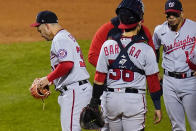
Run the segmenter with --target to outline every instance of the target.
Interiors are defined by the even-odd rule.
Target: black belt
[[[145,89],[138,89],[127,87],[125,89],[125,93],[138,93],[140,91],[138,90],[145,91]],[[106,90],[110,92],[114,92],[114,88],[107,88]],[[118,89],[120,90],[120,88]],[[119,92],[120,92],[121,91],[119,91]]]
[[[82,80],[78,82],[80,87],[82,85],[88,83],[88,80]],[[68,90],[67,86],[65,84],[64,87],[63,85],[61,89],[65,90],[64,91]],[[61,92],[62,94],[62,90],[58,90]]]
[[[83,85],[84,84],[88,83],[88,80],[82,80],[80,81],[79,82],[79,86]]]
[[[194,76],[194,72],[184,73],[174,72],[170,72],[164,69],[164,74],[170,76],[170,77],[174,77],[180,79],[188,78]]]

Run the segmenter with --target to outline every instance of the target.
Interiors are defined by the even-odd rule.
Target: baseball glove
[[[47,98],[50,94],[51,93],[48,85],[44,87],[41,88],[39,84],[38,83],[39,79],[35,79],[31,86],[30,91],[31,94],[34,98],[39,99],[43,99]]]
[[[99,129],[103,127],[105,123],[104,122],[103,117],[102,119],[102,114],[99,110],[97,106],[97,108],[95,107],[90,106],[90,104],[88,105],[87,106],[83,108],[83,110],[80,115],[80,126],[84,129],[88,129],[90,130],[95,129]]]

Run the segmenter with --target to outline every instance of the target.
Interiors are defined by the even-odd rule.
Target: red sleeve
[[[186,63],[188,64],[189,68],[195,71],[196,71],[196,65],[194,64],[190,61],[188,51],[185,52],[186,56]]]
[[[56,79],[62,76],[66,75],[70,72],[73,67],[74,63],[70,61],[65,61],[67,62],[62,62],[59,64],[58,65],[55,69],[56,70],[52,71],[49,75],[48,73],[47,79],[48,77],[49,82],[51,82]]]
[[[113,24],[110,22],[107,23],[101,26],[95,34],[91,43],[91,44],[88,55],[88,59],[89,63],[90,63],[94,66],[96,67],[100,51],[103,44],[107,39],[108,32],[113,28],[114,28]]]
[[[187,62],[190,68],[191,69],[195,71],[196,71],[196,65],[194,64],[189,60]]]
[[[104,83],[107,75],[106,73],[103,73],[96,71],[95,75],[94,80],[98,82]]]
[[[151,46],[155,52],[155,48],[153,43],[152,36],[149,30],[146,26],[142,25],[144,31],[148,39],[148,43],[150,47]]]
[[[160,87],[160,83],[158,77],[158,73],[154,74],[146,76],[147,79],[147,83],[149,90],[150,93],[156,92],[160,90],[161,88]]]

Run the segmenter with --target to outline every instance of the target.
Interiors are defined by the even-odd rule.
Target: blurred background
[[[50,10],[55,12],[59,18],[59,22],[64,26],[64,28],[71,32],[77,39],[85,39],[92,40],[93,35],[96,31],[103,23],[107,22],[114,16],[116,16],[115,11],[117,7],[121,0],[46,0],[42,1],[38,0],[0,0],[0,39],[0,43],[23,42],[36,41],[43,40],[39,35],[34,29],[30,28],[30,24],[35,21],[37,13],[43,10]],[[145,8],[144,23],[150,30],[152,33],[155,26],[164,22],[165,18],[164,11],[164,6],[165,0],[143,0]],[[195,0],[181,0],[183,5],[185,17],[189,18],[196,21],[196,5]]]
[[[43,104],[41,100],[36,100],[30,95],[29,88],[31,84],[36,77],[42,77],[46,75],[50,72],[50,55],[49,57],[51,42],[47,42],[42,38],[35,28],[31,28],[30,26],[36,19],[37,13],[44,10],[50,10],[56,13],[59,19],[59,23],[66,29],[76,38],[82,49],[88,70],[91,77],[90,80],[92,84],[94,77],[95,68],[87,62],[87,56],[92,37],[99,27],[103,24],[109,21],[112,17],[116,16],[115,11],[121,0],[6,0],[0,0],[0,78],[0,131],[61,131],[60,120],[60,109],[57,100],[59,93],[54,90],[54,85],[51,88],[52,93],[45,102],[45,110],[43,110]],[[156,25],[163,23],[165,21],[164,8],[165,0],[143,0],[145,8],[144,20],[144,24],[149,28],[152,34]],[[161,123],[157,125],[153,124],[154,107],[150,98],[149,94],[147,94],[148,112],[146,122],[146,131],[167,131],[171,130],[170,123],[164,105],[162,100],[163,118]],[[184,11],[184,16],[193,20],[196,21],[196,0],[182,0]],[[187,125],[187,131],[191,131],[189,125]]]

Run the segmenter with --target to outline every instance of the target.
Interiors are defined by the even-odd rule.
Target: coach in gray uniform
[[[80,47],[74,37],[67,31],[61,27],[58,23],[58,19],[55,13],[48,11],[41,11],[37,16],[36,22],[30,26],[37,27],[38,33],[39,31],[41,35],[43,37],[48,41],[52,40],[50,55],[51,66],[53,71],[45,77],[40,78],[39,84],[43,87],[51,82],[54,83],[56,90],[61,92],[61,94],[58,98],[58,102],[61,108],[61,125],[63,131],[81,131],[81,128],[79,122],[80,113],[85,106],[89,103],[92,95],[92,87],[88,80],[89,78],[89,73],[87,72],[82,53]]]
[[[183,11],[181,2],[177,0],[168,0],[165,5],[165,12],[167,21],[162,24],[157,26],[154,31],[153,40],[155,45],[155,49],[158,51],[161,45],[163,45],[163,57],[162,66],[164,70],[163,83],[163,95],[166,108],[168,114],[172,124],[172,131],[186,131],[185,120],[185,114],[187,115],[188,121],[191,127],[192,131],[196,131],[196,101],[195,103],[196,97],[196,77],[194,77],[194,71],[188,66],[186,58],[186,52],[190,53],[193,47],[196,36],[196,22],[183,18]]]

